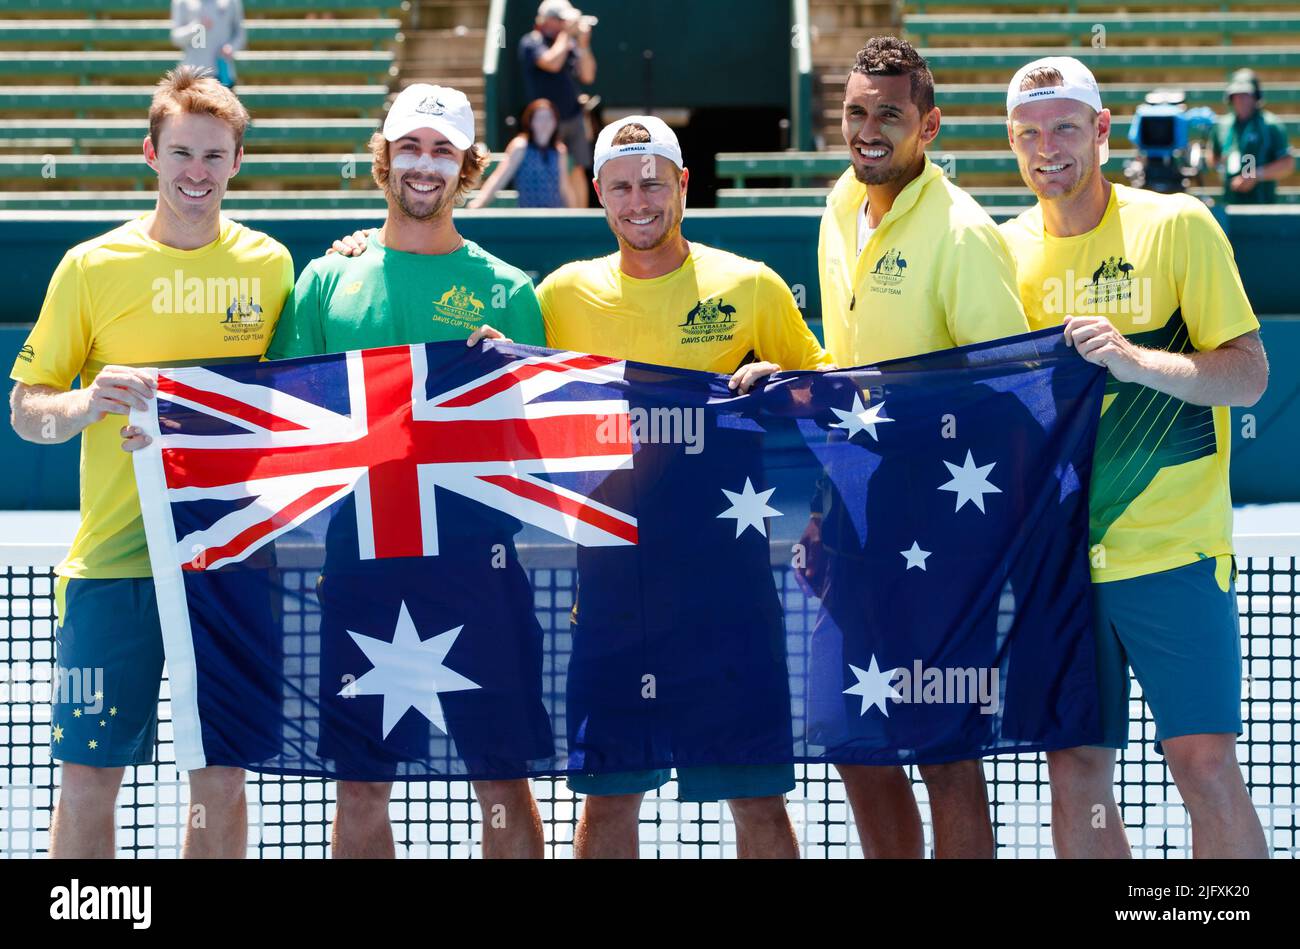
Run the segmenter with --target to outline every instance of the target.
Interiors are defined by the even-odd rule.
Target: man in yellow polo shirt
[[[112,857],[114,850],[114,805],[126,765],[153,763],[163,645],[132,461],[124,450],[144,445],[146,437],[117,418],[144,406],[156,391],[152,375],[138,367],[257,359],[263,354],[294,279],[288,251],[273,239],[220,216],[220,204],[229,180],[239,169],[248,113],[232,92],[192,67],[180,67],[159,83],[150,111],[144,158],[159,178],[156,210],[75,247],[67,253],[53,275],[37,322],[13,364],[12,423],[19,436],[39,444],[60,443],[82,434],[81,523],[68,555],[57,568],[59,609],[56,656],[59,673],[52,718],[52,756],[62,762],[60,793],[51,826],[51,857]],[[187,821],[186,856],[243,857],[246,846],[245,774],[238,768],[212,767],[190,772],[191,805],[204,819]],[[74,689],[90,673],[94,687]]]
[[[818,245],[823,321],[827,349],[837,365],[846,367],[917,355],[1019,334],[1029,330],[1015,290],[1013,265],[1006,244],[989,217],[971,197],[951,183],[924,153],[939,131],[941,115],[934,102],[934,79],[924,59],[905,40],[874,36],[859,53],[845,85],[842,128],[851,163],[829,194]],[[909,779],[901,767],[838,764],[866,857],[922,857],[924,846],[921,819]],[[981,761],[919,766],[931,806],[936,857],[993,857],[994,843]],[[850,575],[826,577],[813,556],[804,575],[819,593],[853,596],[853,551],[837,551],[829,570]],[[804,538],[805,547],[813,552],[821,547],[821,514],[814,513]]]
[[[1064,324],[1067,339],[1083,357],[1109,370],[1091,485],[1091,554],[1104,746],[1048,752],[1055,846],[1059,856],[1129,856],[1129,847],[1113,794],[1115,749],[1127,745],[1130,664],[1155,718],[1157,739],[1192,820],[1194,857],[1264,857],[1267,844],[1237,762],[1234,742],[1242,730],[1240,633],[1236,606],[1229,485],[1229,406],[1255,404],[1267,385],[1268,369],[1257,322],[1235,266],[1231,245],[1205,205],[1189,195],[1161,195],[1111,183],[1102,175],[1112,120],[1089,69],[1072,57],[1049,57],[1023,66],[1007,88],[1008,134],[1024,180],[1039,199],[1037,205],[1001,227],[1014,253],[1020,295],[1034,329]]]
[[[547,277],[537,289],[549,346],[683,369],[732,374],[730,386],[741,393],[777,369],[826,369],[832,362],[809,329],[786,283],[767,266],[684,238],[682,224],[689,176],[675,134],[659,118],[633,115],[605,127],[596,144],[594,183],[620,250],[606,257],[566,264]],[[707,649],[712,621],[752,627],[754,651],[767,657],[750,665],[762,679],[745,678],[745,691],[787,689],[779,604],[771,581],[767,540],[756,537],[732,564],[696,565],[688,550],[661,586],[667,596],[680,586],[680,576],[709,575],[716,594],[711,616],[685,615],[674,622],[674,633],[690,648]],[[799,851],[782,796],[795,787],[792,765],[677,767],[680,799],[696,801],[727,801],[737,825],[737,850],[742,857],[796,857]],[[643,622],[672,622],[673,603],[656,602],[654,616],[628,616],[602,595],[598,565],[587,572],[574,609],[574,647],[569,669],[568,720],[583,729],[570,735],[571,757],[613,711],[589,701],[587,683],[634,671],[615,667],[619,636],[639,635]],[[577,857],[635,857],[638,851],[638,818],[643,795],[668,783],[670,771],[660,770],[570,775],[569,787],[587,796],[574,840]],[[468,342],[501,337],[492,327],[483,327]],[[722,657],[734,672],[753,657]],[[731,687],[727,671],[719,668],[718,689]],[[715,513],[701,513],[701,524],[716,523]]]

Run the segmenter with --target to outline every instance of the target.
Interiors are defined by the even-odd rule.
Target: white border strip
[[[19,567],[52,568],[58,565],[64,558],[68,549],[68,544],[40,543],[14,543],[10,544],[0,544],[0,564]]]
[[[140,428],[152,439],[151,445],[132,453],[137,486],[150,556],[170,686],[176,767],[183,772],[207,767],[202,740],[197,693],[197,671],[182,568],[175,555],[175,530],[161,456],[161,435],[157,417],[157,401],[150,399],[147,411],[132,410],[129,423]]]
[[[1300,533],[1242,533],[1234,535],[1233,542],[1234,552],[1238,558],[1289,557],[1300,558]]]

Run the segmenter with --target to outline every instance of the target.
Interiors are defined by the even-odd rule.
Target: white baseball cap
[[[475,121],[472,107],[465,94],[452,88],[422,83],[409,85],[400,93],[389,110],[382,129],[384,137],[391,143],[417,129],[426,128],[442,133],[456,149],[466,150],[474,143]]]
[[[1088,105],[1099,113],[1103,108],[1098,83],[1089,69],[1078,58],[1053,56],[1035,60],[1021,67],[1012,78],[1007,91],[1007,115],[1009,120],[1015,108],[1024,103],[1046,99],[1067,99],[1077,101]],[[1040,67],[1055,69],[1062,75],[1062,84],[1054,86],[1021,89],[1022,82],[1029,72]],[[1105,164],[1109,156],[1108,143],[1102,143],[1099,158],[1101,164]]]
[[[542,0],[537,11],[537,19],[558,18],[565,18],[578,12],[568,0]]]
[[[655,116],[631,115],[604,126],[597,139],[594,150],[593,173],[597,178],[603,164],[611,159],[633,154],[649,154],[663,157],[671,161],[679,168],[685,167],[677,136],[665,122]],[[613,141],[618,132],[627,125],[641,125],[649,132],[651,141],[614,145]]]

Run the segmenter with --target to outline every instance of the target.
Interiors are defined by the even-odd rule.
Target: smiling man
[[[873,37],[861,51],[845,84],[842,129],[851,162],[829,195],[821,224],[818,253],[826,347],[837,365],[846,367],[923,354],[1027,332],[1028,328],[1015,288],[1013,264],[1005,242],[986,212],[925,156],[938,133],[942,116],[934,101],[934,79],[924,59],[907,42],[893,37]],[[838,765],[866,854],[870,857],[922,857],[922,824],[910,781],[900,766]],[[994,846],[981,761],[969,760],[920,767],[931,801],[936,857],[992,857]],[[837,548],[827,573],[817,569],[818,558],[810,555],[805,577],[833,612],[860,613],[856,598],[864,587],[857,574],[867,564],[854,550]],[[810,552],[822,549],[822,516],[814,513],[803,539]]]
[[[40,316],[13,366],[12,423],[19,436],[39,444],[61,443],[82,433],[81,523],[68,555],[56,569],[59,612],[55,654],[61,683],[93,670],[103,683],[90,694],[55,693],[52,756],[62,762],[60,792],[51,827],[52,857],[110,857],[114,851],[114,805],[126,765],[153,763],[163,645],[132,461],[122,448],[140,448],[146,437],[117,418],[145,405],[155,392],[153,375],[141,367],[257,359],[262,355],[293,282],[293,263],[281,244],[220,215],[222,197],[241,164],[248,113],[233,93],[194,67],[180,67],[160,81],[151,105],[143,158],[159,177],[155,210],[68,251],[51,280]],[[246,845],[245,774],[240,768],[208,767],[188,774],[195,820],[187,822],[185,856],[243,857]]]
[[[603,128],[595,147],[595,187],[619,250],[608,256],[564,265],[545,279],[538,289],[548,346],[685,369],[732,374],[730,385],[741,393],[777,369],[824,369],[831,362],[808,327],[784,281],[766,265],[685,238],[682,231],[689,177],[675,133],[660,119],[650,116],[631,116]],[[716,594],[708,606],[688,611],[679,580],[662,582],[667,595],[657,604],[659,618],[674,615],[685,648],[708,650],[716,622],[752,630],[739,654],[718,659],[717,690],[729,688],[725,669],[747,669],[775,690],[787,688],[779,614],[765,540],[727,565],[695,563],[689,544],[673,569],[676,576],[710,576]],[[792,765],[679,767],[679,797],[694,801],[727,801],[737,825],[737,850],[742,857],[796,857],[798,849],[782,796],[795,787]],[[634,857],[638,851],[638,817],[644,794],[668,783],[669,770],[570,775],[569,787],[587,796],[574,841],[578,857]],[[569,676],[571,722],[577,707],[590,709],[590,734],[619,713],[602,707],[585,683],[599,683],[618,673],[606,660],[619,636],[639,636],[639,619],[611,600],[598,581],[582,585],[574,612],[574,644]],[[630,688],[641,689],[639,677],[629,677]],[[698,550],[714,550],[706,540]]]
[[[1029,63],[1015,74],[1007,90],[1008,136],[1024,181],[1039,199],[1036,205],[1001,227],[1014,253],[1020,295],[1034,329],[1064,324],[1066,339],[1085,359],[1109,369],[1090,495],[1093,589],[1103,745],[1049,752],[1053,840],[1059,857],[1124,857],[1130,851],[1113,793],[1115,750],[1127,746],[1130,665],[1155,719],[1156,737],[1191,818],[1195,857],[1264,857],[1268,847],[1236,759],[1235,742],[1242,729],[1242,663],[1235,586],[1229,482],[1230,406],[1251,406],[1267,385],[1268,367],[1256,319],[1235,266],[1232,247],[1204,203],[1189,195],[1163,195],[1113,184],[1103,176],[1112,122],[1090,70],[1071,57],[1051,57]]]
[[[313,260],[303,271],[267,355],[273,359],[465,338],[488,316],[519,343],[545,345],[541,315],[530,278],[458,234],[452,208],[479,180],[489,156],[474,140],[474,114],[467,97],[455,89],[415,83],[400,93],[371,143],[373,175],[389,205],[382,228],[356,236],[365,243],[357,256],[330,255]],[[390,639],[403,602],[417,625],[456,616],[465,628],[457,647],[465,657],[459,670],[484,688],[444,698],[448,728],[459,755],[471,772],[525,771],[524,761],[549,757],[553,750],[549,721],[541,700],[541,631],[531,610],[514,609],[510,604],[533,601],[512,543],[518,523],[483,514],[474,503],[440,497],[440,519],[466,532],[459,549],[481,552],[477,562],[446,563],[439,558],[362,559],[356,527],[355,500],[348,500],[330,521],[324,569],[318,586],[324,624]],[[412,713],[380,744],[364,728],[367,700],[327,692],[322,708],[322,748],[337,747],[376,774],[396,774],[403,760],[429,756],[430,724]],[[472,782],[484,816],[483,851],[486,857],[542,857],[542,825],[526,778]],[[340,780],[332,843],[334,857],[393,857],[395,848],[388,812],[392,781]],[[360,649],[327,648],[321,658],[323,681],[345,683],[365,671],[367,661]],[[495,657],[483,670],[467,665],[470,655]],[[346,642],[347,635],[325,635],[325,643]]]

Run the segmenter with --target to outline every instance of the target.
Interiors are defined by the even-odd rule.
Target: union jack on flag
[[[353,493],[361,559],[439,555],[436,488],[452,491],[585,547],[636,544],[636,519],[543,477],[554,473],[610,471],[632,464],[626,400],[601,391],[601,386],[622,381],[624,363],[605,357],[564,352],[518,359],[442,391],[430,391],[428,355],[423,344],[320,357],[342,363],[345,404],[333,408],[287,388],[294,374],[268,373],[258,382],[238,381],[218,369],[188,368],[158,370],[159,427],[157,433],[165,491],[170,503],[222,501],[220,517],[175,538],[176,560],[187,570],[212,570],[239,561]],[[546,398],[576,383],[587,383],[581,398]]]

